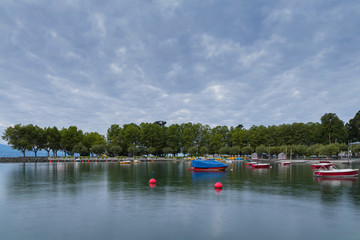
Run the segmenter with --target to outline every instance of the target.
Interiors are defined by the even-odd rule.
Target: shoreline
[[[0,163],[38,163],[36,162],[43,163],[48,163],[65,162],[69,163],[74,162],[114,162],[112,163],[127,161],[133,162],[136,160],[147,162],[153,162],[176,161],[191,161],[183,158],[156,158],[158,159],[150,158],[136,158],[131,157],[121,158],[114,157],[100,158],[93,157],[87,158],[81,158],[83,159],[72,157],[68,158],[58,157],[15,157],[0,157]],[[319,162],[319,159],[295,159],[291,160],[287,159],[286,160],[272,159],[257,159],[256,161],[275,163],[283,161],[289,161],[293,163],[314,163]],[[353,163],[360,163],[360,158],[353,158],[351,159],[328,160],[337,163],[342,164]],[[244,160],[224,160],[222,161],[241,162]]]

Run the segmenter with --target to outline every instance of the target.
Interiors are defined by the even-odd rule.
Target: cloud
[[[214,1],[165,1],[157,0],[149,2],[133,1],[123,1],[93,2],[69,0],[50,4],[45,1],[8,1],[3,3],[0,18],[1,45],[0,50],[0,122],[4,125],[33,123],[42,126],[62,126],[76,125],[85,131],[98,131],[104,135],[110,124],[164,120],[169,123],[198,122],[211,125],[236,125],[241,123],[247,128],[253,125],[270,125],[284,123],[318,121],[325,112],[334,112],[346,122],[358,111],[358,101],[360,65],[357,24],[360,20],[360,3],[351,2],[338,3],[305,1],[260,3],[237,1],[218,2]]]

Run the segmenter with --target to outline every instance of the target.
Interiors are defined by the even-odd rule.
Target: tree
[[[324,145],[320,148],[319,152],[321,155],[325,155],[329,157],[330,157],[334,155],[338,155],[339,151],[340,151],[337,145],[335,144],[327,144],[329,145]]]
[[[176,124],[173,124],[167,128],[165,132],[166,142],[166,146],[172,149],[173,149],[173,153],[174,155],[181,152],[181,146],[182,138],[180,125]]]
[[[81,130],[78,130],[76,126],[70,126],[68,129],[64,128],[60,131],[61,135],[61,147],[63,151],[67,154],[73,155],[73,148],[79,143],[80,143],[83,137],[83,134]]]
[[[79,153],[81,157],[82,156],[88,156],[89,154],[89,149],[80,142],[81,143],[79,143],[76,145],[74,147],[72,151],[74,153]]]
[[[141,123],[140,126],[140,145],[144,146],[145,149],[149,149],[147,148],[152,147],[155,149],[155,154],[160,155],[162,152],[162,150],[165,146],[166,139],[165,138],[165,131],[166,131],[165,127],[160,127],[158,124],[154,123]]]
[[[327,143],[344,142],[347,138],[347,132],[343,121],[339,119],[335,113],[325,113],[321,118],[321,126],[323,138],[323,143],[329,142]]]
[[[169,147],[165,147],[164,146],[163,151],[165,155],[172,154],[173,154],[173,149]]]
[[[228,146],[225,146],[221,147],[218,151],[220,154],[225,155],[230,153],[230,148]]]
[[[133,156],[137,156],[139,152],[139,148],[134,145],[131,145],[130,147],[129,145],[128,152],[129,153],[133,154],[131,155]]]
[[[346,127],[348,132],[349,140],[352,142],[360,141],[360,111],[358,111],[354,117],[348,121],[350,122],[346,124]]]
[[[157,150],[153,147],[148,147],[146,150],[148,154],[155,155],[156,151]]]
[[[51,149],[53,153],[53,156],[57,156],[57,151],[60,150],[61,135],[58,129],[55,126],[51,128],[49,127],[48,127],[44,129],[45,141],[45,147],[44,149],[48,152],[48,156],[50,155],[49,153]]]
[[[269,148],[263,145],[259,145],[261,146],[257,146],[256,149],[256,153],[258,153],[260,157],[261,156],[265,153],[266,154],[267,154],[269,150],[267,149]]]
[[[14,149],[18,150],[22,152],[24,157],[25,157],[26,150],[30,150],[32,149],[31,138],[29,134],[27,132],[24,126],[21,126],[21,124],[17,124],[13,127],[8,127],[5,131],[4,135],[2,136],[3,140],[7,141],[10,146]]]
[[[88,149],[89,152],[92,147],[92,146],[97,145],[104,145],[106,144],[105,137],[96,132],[89,132],[91,133],[86,132],[83,137],[81,142],[82,142],[84,146]]]
[[[197,148],[194,146],[193,146],[188,149],[188,150],[191,155],[194,156],[197,154]]]
[[[96,144],[92,146],[90,150],[92,152],[98,156],[105,153],[106,151],[106,145],[104,144]]]
[[[208,148],[204,146],[202,146],[201,148],[200,146],[199,153],[202,155],[206,155],[208,152]]]
[[[248,155],[252,154],[254,150],[253,149],[251,146],[246,146],[242,148],[242,153],[246,155]]]
[[[44,130],[41,128],[40,127],[30,124],[25,126],[24,126],[26,134],[27,133],[29,140],[31,144],[31,150],[35,153],[35,157],[37,157],[37,152],[41,149],[45,148],[46,142],[46,140],[44,136]]]
[[[233,155],[238,155],[240,153],[241,149],[239,146],[232,146],[230,149],[230,154]]]
[[[119,156],[122,152],[123,151],[121,147],[116,145],[112,146],[109,148],[109,153],[114,156],[114,155],[118,155]]]
[[[110,126],[110,127],[107,131],[107,139],[109,146],[121,146],[122,142],[121,139],[121,135],[122,129],[118,124],[114,124]]]

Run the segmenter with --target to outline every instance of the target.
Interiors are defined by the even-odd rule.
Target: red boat
[[[331,166],[334,166],[334,164],[329,162],[325,163],[321,163],[313,164],[310,166],[314,169],[319,169],[323,167],[328,168]]]
[[[283,161],[279,163],[282,165],[290,165],[292,163],[288,161]]]
[[[251,166],[252,164],[256,164],[258,162],[251,161],[253,162],[246,162],[246,166]]]
[[[270,163],[254,163],[256,164],[252,164],[251,167],[252,168],[254,169],[259,168],[270,168]]]
[[[358,177],[358,175],[359,169],[336,169],[335,167],[331,166],[327,167],[323,167],[318,170],[314,171],[313,175],[316,177],[322,177],[341,178],[345,178]]]

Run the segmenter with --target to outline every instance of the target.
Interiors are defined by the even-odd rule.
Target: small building
[[[278,159],[281,160],[286,160],[287,158],[286,154],[282,152],[278,154]]]
[[[254,160],[258,159],[258,154],[257,153],[253,153],[252,155],[251,153],[251,159]]]

